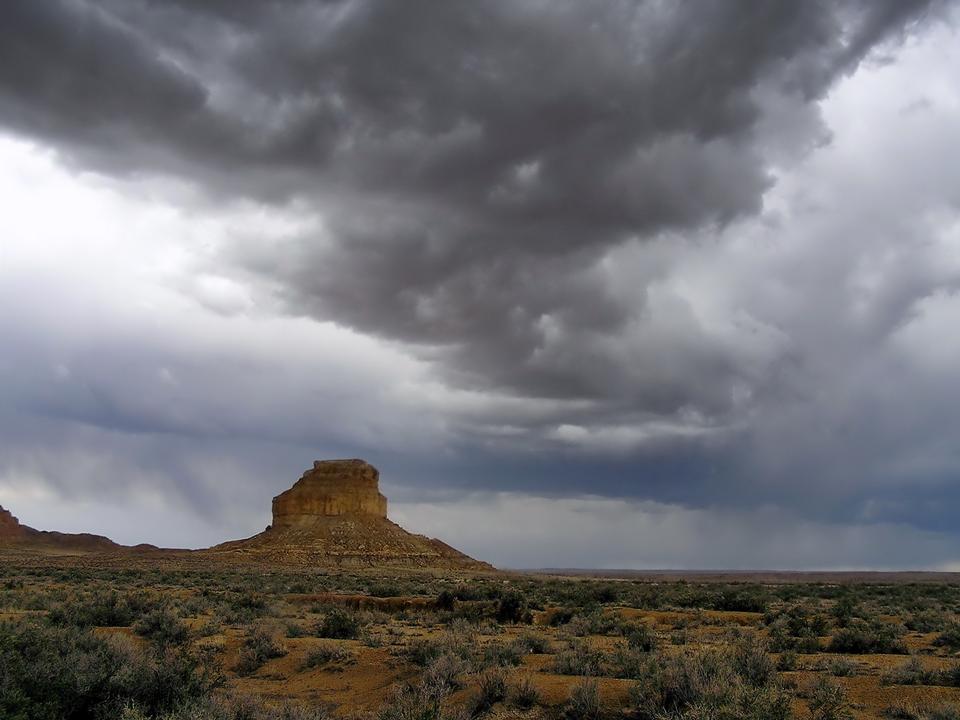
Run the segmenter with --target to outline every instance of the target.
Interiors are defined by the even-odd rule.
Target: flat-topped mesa
[[[286,528],[307,527],[317,522],[320,518],[342,516],[372,516],[387,518],[387,500],[379,491],[379,471],[367,462],[358,459],[318,461],[288,490],[272,499],[273,528]]]

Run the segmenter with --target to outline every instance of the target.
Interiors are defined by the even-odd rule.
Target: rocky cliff
[[[316,461],[291,488],[273,498],[272,509],[273,517],[272,528],[306,527],[316,523],[319,518],[342,516],[367,515],[383,518],[387,517],[387,500],[379,491],[379,471],[371,465],[360,459]]]
[[[25,532],[25,528],[21,526],[17,518],[12,515],[11,513],[0,506],[0,540],[7,540],[18,539],[24,536]]]

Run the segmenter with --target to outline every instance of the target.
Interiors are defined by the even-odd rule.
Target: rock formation
[[[361,459],[316,461],[294,486],[272,499],[273,528],[306,527],[316,523],[317,518],[352,515],[369,515],[383,518],[387,517],[387,500],[378,490],[379,471]]]
[[[492,566],[475,560],[440,541],[408,532],[387,518],[387,500],[379,491],[379,471],[361,459],[318,461],[290,488],[273,499],[273,523],[267,530],[248,539],[224,543],[204,552],[227,559],[314,566],[367,566],[388,565],[436,567],[490,570]]]
[[[119,549],[123,547],[100,535],[63,533],[52,531],[40,531],[22,524],[8,511],[0,506],[0,544],[16,546],[32,546],[63,550],[75,550],[79,552],[87,552]]]
[[[0,505],[0,540],[5,540],[18,539],[24,536],[25,532],[24,527],[20,525],[18,519]]]
[[[303,567],[378,566],[418,567],[485,571],[494,569],[489,565],[475,560],[440,541],[408,532],[387,518],[387,499],[379,492],[379,471],[362,459],[316,461],[293,486],[273,499],[273,523],[263,532],[247,539],[227,542],[205,550],[171,550],[142,545],[131,547],[119,545],[102,536],[41,531],[22,525],[8,512],[0,507],[0,546],[20,552],[88,556],[102,563],[109,557],[121,562],[140,562],[145,557],[180,563],[279,564]]]

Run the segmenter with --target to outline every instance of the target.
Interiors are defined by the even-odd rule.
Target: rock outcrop
[[[49,531],[42,531],[23,525],[8,511],[0,506],[0,545],[29,546],[66,551],[74,550],[80,552],[113,551],[122,547],[113,542],[106,537],[84,533],[78,534]]]
[[[0,505],[0,540],[10,540],[22,538],[25,534],[25,529],[13,515]]]
[[[316,461],[291,488],[273,498],[272,509],[273,517],[272,528],[307,527],[316,523],[319,518],[342,516],[368,515],[383,518],[387,517],[387,500],[379,491],[379,471],[361,459]]]
[[[303,566],[410,566],[491,570],[492,566],[475,560],[440,541],[408,532],[387,518],[387,500],[379,491],[379,471],[361,459],[318,461],[290,488],[273,499],[273,523],[266,531],[247,539],[224,543],[204,552],[226,560],[245,560]]]

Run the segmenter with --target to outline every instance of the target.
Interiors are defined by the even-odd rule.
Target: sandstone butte
[[[8,512],[0,508],[0,544],[29,549],[55,545],[58,552],[103,553],[119,556],[134,554],[159,556],[173,560],[222,562],[232,564],[278,564],[307,567],[372,567],[383,566],[439,568],[487,571],[494,569],[489,564],[475,560],[439,540],[408,532],[387,518],[387,499],[379,492],[379,470],[361,459],[316,461],[292,487],[273,498],[271,525],[263,532],[246,539],[231,541],[203,550],[165,550],[146,545],[122,546],[99,536],[40,532],[22,525]]]

